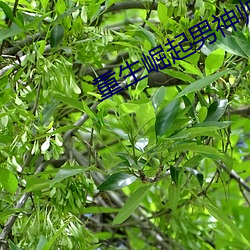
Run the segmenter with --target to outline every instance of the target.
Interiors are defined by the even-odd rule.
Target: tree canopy
[[[147,1],[87,0],[9,0],[0,2],[0,103],[1,107],[0,122],[0,249],[18,250],[23,249],[45,250],[52,249],[153,249],[203,249],[238,250],[250,249],[250,171],[249,167],[250,153],[250,90],[249,63],[250,49],[249,26],[250,1],[182,0]]]

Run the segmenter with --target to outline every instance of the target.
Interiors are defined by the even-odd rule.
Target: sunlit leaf
[[[134,175],[122,172],[117,173],[113,174],[106,179],[98,188],[100,190],[115,190],[120,189],[131,184],[132,183],[137,179]]]
[[[161,2],[160,3],[159,1],[157,10],[159,21],[160,19],[161,23],[166,24],[167,20],[168,20],[167,11],[167,7],[165,3]]]
[[[223,64],[225,53],[225,51],[221,49],[218,49],[209,54],[205,61],[205,67],[206,75],[209,75],[215,72],[220,69],[220,68]]]
[[[152,99],[152,103],[155,110],[157,110],[157,109],[160,105],[164,99],[166,92],[166,87],[162,86],[161,87],[157,89],[157,90],[153,96]]]
[[[198,117],[200,122],[203,122],[205,119],[207,115],[208,110],[207,109],[207,108],[203,106],[204,107],[201,107],[198,113]]]
[[[7,169],[3,168],[0,168],[0,182],[5,189],[12,194],[14,194],[16,191],[18,187],[18,181],[16,177],[12,172]]]

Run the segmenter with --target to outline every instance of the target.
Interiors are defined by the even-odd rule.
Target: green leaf
[[[193,126],[194,127],[217,127],[217,129],[222,129],[227,127],[231,124],[233,123],[230,121],[225,121],[221,122],[215,121],[203,121],[205,122],[198,123]]]
[[[173,211],[177,209],[178,202],[180,197],[180,189],[172,182],[169,187],[168,192],[168,202],[170,207]]]
[[[161,2],[159,2],[158,5],[157,11],[158,17],[159,19],[162,24],[166,24],[166,23],[168,20],[167,11],[167,7],[165,3]]]
[[[28,17],[31,21],[31,22],[27,24],[24,28],[25,31],[27,31],[31,29],[37,28],[45,18],[50,16],[51,14],[51,12],[46,12],[44,15],[40,16],[41,15],[37,16],[30,16],[30,15],[26,13],[22,13],[28,20]]]
[[[55,26],[54,27],[51,32],[50,41],[50,43],[51,47],[56,47],[61,41],[63,37],[64,33],[64,29],[62,25],[60,24],[59,24]]]
[[[228,218],[223,212],[211,204],[201,200],[211,215],[216,218],[219,222],[221,222],[226,229],[230,232],[231,232],[233,236],[234,236],[239,240],[246,246],[249,248],[250,248],[250,243],[240,231],[233,221]]]
[[[41,4],[44,9],[46,9],[49,2],[49,0],[40,0]]]
[[[16,177],[12,172],[7,169],[3,168],[0,168],[0,182],[4,188],[5,189],[12,194],[14,194],[16,191],[18,187],[18,181]]]
[[[23,32],[23,29],[21,29],[17,26],[15,25],[10,28],[0,30],[0,41],[2,41],[7,38],[14,36],[16,36]]]
[[[55,21],[52,23],[57,23],[61,20],[68,16],[69,15],[70,15],[75,12],[82,8],[84,6],[81,4],[77,6],[70,9],[69,9],[57,17]]]
[[[195,81],[195,79],[189,75],[185,73],[178,71],[170,69],[165,69],[161,71],[175,78],[182,80],[182,81],[191,83]]]
[[[105,5],[106,9],[107,9],[117,1],[118,0],[106,0],[105,3]]]
[[[131,215],[141,202],[148,192],[151,186],[149,185],[145,185],[139,188],[131,195],[130,196],[125,204],[121,209],[117,215],[112,223],[113,224],[120,224],[123,222]]]
[[[183,144],[183,146],[178,144],[173,147],[172,147],[171,151],[172,153],[177,152],[185,150],[196,152],[204,156],[216,161],[221,160],[230,168],[230,166],[233,164],[229,162],[231,161],[229,160],[232,159],[225,154],[219,152],[216,148],[205,145],[197,145],[197,144],[193,142],[191,143]]]
[[[200,163],[204,158],[202,155],[196,155],[194,156],[185,162],[184,166],[186,169],[186,167],[190,168],[196,166],[198,166]]]
[[[202,187],[204,179],[204,177],[202,173],[193,168],[186,167],[185,169],[193,175],[195,176],[199,183],[201,187]]]
[[[86,169],[82,167],[76,166],[77,167],[71,166],[66,166],[68,167],[61,168],[58,172],[54,178],[51,183],[51,186],[55,184],[56,183],[60,182],[66,178],[71,177],[69,176],[73,176],[86,171]]]
[[[198,112],[198,117],[200,122],[203,122],[205,119],[207,115],[208,109],[207,108],[203,106],[203,108],[202,106]]]
[[[81,102],[75,99],[71,98],[67,96],[65,96],[59,93],[55,92],[53,96],[54,96],[54,98],[66,104],[83,112],[85,112],[85,111]]]
[[[10,249],[11,250],[21,250],[21,248],[20,248],[16,245],[10,240],[8,241]]]
[[[201,72],[198,67],[193,65],[190,63],[184,61],[180,61],[180,64],[185,70],[184,69],[185,73],[188,73],[197,75],[201,77],[203,76]]]
[[[0,222],[3,223],[4,223],[6,219],[8,219],[9,216],[15,213],[22,212],[24,211],[24,209],[20,209],[6,208],[6,210],[1,212],[0,213]]]
[[[71,125],[68,125],[64,126],[54,130],[53,132],[45,133],[41,135],[37,135],[39,136],[33,138],[32,141],[35,140],[50,136],[51,135],[60,134],[69,130],[79,128],[79,126]]]
[[[223,37],[221,33],[217,32],[216,31],[217,40],[214,44],[208,45],[208,48],[216,46],[227,52],[228,52],[231,54],[238,55],[238,56],[246,58],[247,56],[239,45],[237,41],[236,37],[231,34],[230,36],[228,35],[225,37]]]
[[[223,100],[216,101],[209,106],[208,111],[207,118],[206,116],[205,122],[210,121],[219,121],[219,120],[224,114],[226,110],[228,104],[228,100],[226,99],[221,99]]]
[[[48,242],[45,236],[43,235],[41,235],[37,246],[36,249],[37,250],[43,250],[43,248],[46,244]]]
[[[173,101],[160,111],[156,118],[155,126],[156,136],[161,136],[166,133],[174,122],[178,113],[179,107],[179,103],[178,99],[174,99]]]
[[[241,31],[234,32],[237,33],[234,36],[238,44],[245,54],[249,57],[250,57],[250,46],[249,41]]]
[[[220,69],[220,68],[223,64],[224,60],[225,52],[223,49],[218,49],[209,54],[205,61],[205,71],[207,76],[210,75]]]
[[[139,28],[138,30],[138,26],[135,26],[136,29],[137,27],[137,31],[135,33],[134,37],[136,38],[138,35],[139,41],[144,41],[146,40],[150,42],[152,46],[152,47],[156,47],[157,45],[155,39],[155,35],[151,32],[150,31],[139,26]]]
[[[134,92],[134,95],[135,99],[138,99],[138,96],[142,93],[144,89],[146,89],[148,85],[148,81],[147,78],[142,79],[137,85],[136,83],[136,88]],[[145,69],[141,77],[143,77],[147,75],[147,70]],[[104,100],[106,101],[109,99]]]
[[[207,132],[214,131],[220,129],[217,127],[192,127],[187,129],[186,129],[170,137],[172,139],[188,139],[193,138],[195,137],[204,135],[205,136]]]
[[[119,212],[120,209],[111,207],[94,206],[90,206],[92,207],[82,207],[80,210],[81,213],[84,214],[97,214],[110,213],[114,213]]]
[[[161,87],[157,89],[157,90],[153,96],[151,100],[152,100],[152,103],[155,110],[157,110],[157,109],[160,105],[164,99],[166,92],[166,87],[162,86]]]
[[[35,176],[31,176],[26,178],[26,187],[24,191],[25,192],[37,191],[42,190],[49,188],[51,184],[51,180],[50,180],[43,178]]]
[[[55,100],[52,100],[54,101],[50,101],[52,102],[46,105],[45,103],[44,108],[42,114],[42,124],[46,124],[50,119],[53,115],[56,109],[58,108],[59,102]]]
[[[230,72],[230,70],[225,70],[220,72],[219,72],[194,82],[189,85],[182,91],[177,95],[177,98],[187,94],[190,93],[200,90],[210,84],[217,80],[224,75]]]
[[[178,182],[179,176],[180,168],[175,168],[177,167],[170,166],[170,172],[171,178],[175,185],[178,186]]]
[[[46,243],[42,250],[47,250],[51,249],[51,248],[53,244],[53,243],[65,229],[68,225],[69,223],[69,222],[67,223],[63,222],[65,223],[64,226],[63,226],[58,230],[54,233],[53,237]]]
[[[191,118],[195,120],[196,120],[195,111],[194,113],[194,108],[190,101],[187,97],[188,96],[182,96],[182,98],[185,104],[185,106],[188,110],[188,113]],[[176,88],[177,88],[180,93],[181,91],[181,90],[177,85]]]
[[[119,105],[119,109],[121,113],[121,114],[126,115],[132,113],[136,111],[140,108],[140,105],[132,103],[121,103],[123,104]]]
[[[12,21],[14,21],[14,17],[13,13],[11,9],[7,4],[2,1],[0,1],[0,8],[2,8],[6,16]]]
[[[100,190],[115,190],[120,189],[131,184],[132,183],[136,180],[136,177],[133,175],[127,173],[121,172],[113,174],[106,179],[98,188]]]

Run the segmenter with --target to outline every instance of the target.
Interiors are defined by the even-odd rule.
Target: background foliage
[[[1,112],[0,117],[0,190],[0,249],[7,249],[145,249],[250,249],[249,175],[250,117],[249,96],[249,33],[245,18],[236,25],[238,31],[228,28],[225,39],[216,28],[212,15],[219,16],[226,10],[236,10],[236,1],[192,1],[182,0],[153,2],[104,0],[96,1],[65,0],[51,1],[10,0],[0,3],[0,38],[1,42],[0,95]],[[217,36],[217,41],[209,46],[208,41],[193,55],[183,60],[177,60],[172,66],[158,73],[154,72],[137,84],[102,102],[96,86],[92,86],[93,79],[111,69],[119,76],[119,66],[140,60],[142,54],[159,45],[163,45],[184,31],[190,42],[194,43],[187,29],[206,19],[210,23]],[[141,74],[147,75],[146,69],[142,69]],[[188,48],[189,43],[185,43],[183,47]],[[117,78],[120,84],[125,82]]]

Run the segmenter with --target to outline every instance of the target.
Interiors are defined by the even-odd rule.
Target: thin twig
[[[71,135],[72,136],[79,128],[79,127],[83,125],[83,123],[85,123],[89,117],[85,112],[79,119],[79,120],[74,123],[74,126],[76,126],[76,128],[70,130],[65,133],[63,137],[64,141],[67,141]],[[95,112],[97,109],[97,107],[99,103],[99,101],[95,102],[90,108],[91,110]]]
[[[237,173],[233,170],[230,171],[224,164],[225,163],[220,163],[222,164],[218,164],[220,168],[221,168],[227,172],[230,176],[230,177],[238,182],[240,186],[242,186],[246,191],[250,192],[250,187]]]
[[[150,17],[152,10],[153,7],[155,3],[155,0],[153,0],[149,10],[147,13],[146,19],[142,25],[141,27],[144,28],[146,24],[146,21],[148,21]]]
[[[250,200],[248,198],[241,185],[239,185],[240,190],[245,200],[248,205],[249,207],[250,205]]]

